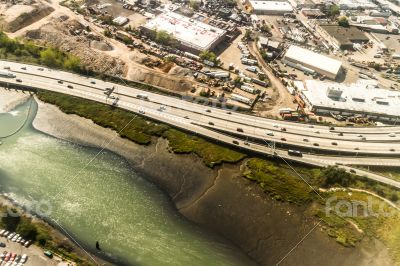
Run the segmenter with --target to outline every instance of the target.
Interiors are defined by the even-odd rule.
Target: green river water
[[[60,140],[37,131],[30,125],[36,113],[37,105],[33,100],[31,114],[27,122],[17,134],[1,140],[0,151],[0,192],[24,206],[30,206],[34,213],[45,209],[46,219],[55,221],[83,246],[93,251],[96,240],[100,241],[102,255],[120,265],[242,265],[253,264],[238,249],[185,220],[174,208],[167,196],[155,186],[136,173],[124,159],[110,152],[103,152],[85,168],[86,164],[97,154],[99,150],[86,147]],[[22,125],[27,115],[30,103],[28,102],[19,106],[9,113],[0,114],[0,137],[10,134]]]

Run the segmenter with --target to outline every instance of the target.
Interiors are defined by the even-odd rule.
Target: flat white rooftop
[[[339,72],[342,66],[342,62],[331,58],[300,47],[293,45],[291,45],[284,56],[286,60],[292,61],[296,61],[315,70],[315,69],[319,69],[325,72],[330,73],[336,76]]]
[[[184,45],[195,49],[200,51],[209,50],[213,45],[217,41],[226,33],[226,31],[210,25],[204,23],[179,14],[174,12],[165,12],[157,16],[153,19],[146,23],[143,27],[152,30],[163,30],[171,34]]]
[[[249,2],[255,11],[265,11],[288,12],[292,12],[293,10],[292,6],[287,2],[283,1],[256,1],[250,0]]]
[[[301,92],[313,106],[323,107],[331,109],[337,109],[345,111],[362,113],[375,114],[386,116],[395,116],[400,117],[400,92],[379,88],[376,81],[368,80],[360,80],[356,83],[350,85],[312,80],[307,80],[305,83],[305,89]],[[336,99],[329,98],[327,92],[328,88],[336,88],[342,91],[342,94],[340,98]]]

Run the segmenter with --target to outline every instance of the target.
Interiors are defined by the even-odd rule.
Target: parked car
[[[0,242],[0,247],[4,247],[2,248],[6,247],[6,244],[4,242]]]
[[[53,257],[53,253],[51,251],[47,250],[45,252],[44,250],[44,255],[50,258],[52,258]]]

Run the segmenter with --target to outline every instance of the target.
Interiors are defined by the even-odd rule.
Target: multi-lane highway
[[[366,165],[400,166],[400,127],[358,128],[336,128],[273,120],[236,112],[226,109],[221,109],[202,105],[173,97],[147,92],[134,88],[90,78],[66,72],[53,70],[41,67],[5,61],[0,61],[0,70],[12,72],[16,76],[12,78],[0,75],[0,82],[5,85],[10,84],[59,92],[105,103],[111,104],[115,101],[114,96],[118,99],[117,103],[119,107],[175,126],[229,144],[264,154],[270,154],[284,158],[320,166],[349,164]],[[370,174],[372,179],[393,185],[393,181],[400,189],[400,183],[378,176]],[[301,158],[288,155],[287,148],[304,150]],[[110,98],[104,94],[105,90],[114,87],[115,89]],[[276,150],[270,145],[274,143],[278,144]],[[145,94],[145,99],[136,97]]]

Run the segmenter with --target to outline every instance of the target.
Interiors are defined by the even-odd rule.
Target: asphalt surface
[[[118,98],[117,105],[122,108],[154,119],[216,140],[225,143],[263,154],[274,155],[282,158],[319,166],[337,165],[350,170],[345,164],[395,166],[400,166],[398,158],[400,154],[400,127],[358,128],[351,127],[345,128],[336,128],[332,131],[330,127],[303,124],[262,118],[236,112],[226,109],[222,109],[206,106],[176,98],[144,91],[130,87],[81,76],[71,73],[53,70],[42,67],[4,61],[0,61],[0,70],[5,71],[5,67],[15,74],[17,78],[9,78],[0,76],[0,81],[58,92],[76,96],[108,104],[112,104],[115,100],[107,97],[104,93],[106,88],[116,87],[112,95]],[[289,156],[286,149],[274,149],[266,143],[281,143],[290,147],[312,148],[312,153],[303,153],[302,157]],[[374,180],[395,186],[400,188],[400,183],[384,177],[364,171],[353,169],[358,174],[365,175]],[[258,139],[258,142],[243,141],[246,137]],[[138,93],[147,95],[147,100],[137,98]],[[333,156],[324,153],[338,153]],[[388,135],[395,132],[394,138]],[[366,140],[360,140],[363,136]],[[73,88],[68,88],[69,84]]]

